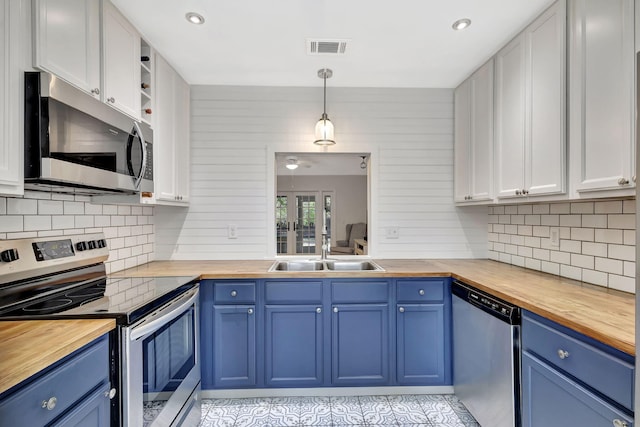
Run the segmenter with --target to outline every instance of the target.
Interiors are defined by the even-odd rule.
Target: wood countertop
[[[201,279],[234,278],[356,277],[394,277],[451,276],[500,298],[573,329],[631,355],[635,355],[635,295],[548,274],[489,260],[377,260],[373,260],[384,268],[384,272],[365,271],[351,272],[267,272],[274,260],[240,261],[157,261],[112,274],[113,277],[127,277],[200,275]]]
[[[115,328],[115,320],[111,319],[75,319],[71,320],[36,320],[14,321],[0,321],[0,394],[99,337]]]

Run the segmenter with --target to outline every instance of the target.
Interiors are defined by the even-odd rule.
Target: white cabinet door
[[[525,42],[522,33],[499,51],[495,57],[496,77],[495,100],[495,108],[496,176],[496,197],[511,197],[520,196],[525,184],[524,162],[525,158],[525,90],[526,86],[525,63]]]
[[[629,189],[635,186],[632,179],[635,174],[634,122],[635,118],[634,59],[634,0],[575,0],[570,3],[570,91],[570,134],[572,185],[580,196],[591,197],[594,190]]]
[[[493,89],[494,63],[492,58],[459,86],[455,91],[454,97],[455,113],[454,168],[454,198],[456,202],[484,202],[492,200],[493,117]]]
[[[565,100],[565,52],[566,4],[564,0],[555,3],[496,55],[496,127],[497,197],[501,198],[561,194],[565,192],[566,173]]]
[[[471,79],[470,77],[456,88],[454,94],[454,200],[457,202],[467,202],[471,194],[470,187],[470,172],[469,168],[471,137],[471,99],[470,95]]]
[[[73,85],[100,99],[100,0],[35,0],[33,4],[34,8],[35,62],[34,66],[52,73]]]
[[[23,122],[23,81],[24,63],[23,53],[26,47],[21,32],[21,25],[22,16],[20,12],[20,0],[4,0],[0,5],[0,194],[13,195],[23,194],[23,130],[22,126]]]
[[[140,120],[141,114],[140,87],[141,82],[140,61],[140,34],[109,1],[104,1],[103,16],[103,100],[118,109],[134,118]]]
[[[564,1],[558,1],[555,5],[548,9],[525,30],[527,59],[527,104],[525,154],[526,161],[525,190],[530,195],[564,193],[566,180],[566,128],[565,124],[566,68],[565,30],[566,26],[566,5]]]
[[[159,54],[155,54],[155,88],[156,86],[154,121],[154,181],[156,204],[184,205],[188,203],[190,182],[189,171],[190,151],[189,118],[190,94],[188,85]]]

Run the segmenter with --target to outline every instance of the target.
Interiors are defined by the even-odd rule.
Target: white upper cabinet
[[[18,195],[23,194],[23,162],[22,158],[23,134],[23,93],[21,89],[24,84],[23,75],[25,62],[22,54],[27,51],[26,46],[21,28],[23,27],[20,0],[4,0],[0,5],[0,194],[9,195]]]
[[[634,51],[634,0],[575,0],[570,2],[569,16],[570,36],[569,56],[570,64],[569,92],[570,116],[571,181],[577,197],[589,197],[633,194],[635,171],[635,159],[634,122],[635,118]],[[596,190],[608,190],[598,194]],[[610,190],[618,190],[615,194]]]
[[[494,61],[491,59],[460,85],[455,91],[455,132],[454,153],[455,157],[454,170],[455,201],[467,203],[488,202],[492,201],[492,170],[493,148],[493,95]]]
[[[100,0],[34,0],[35,66],[52,73],[75,86],[99,99],[101,86],[100,75]]]
[[[35,55],[34,66],[51,73],[134,118],[139,120],[141,116],[140,85],[140,36],[137,31],[108,0],[34,0],[34,17]]]
[[[103,100],[118,109],[135,118],[140,119],[141,111],[140,84],[141,86],[140,51],[141,42],[139,33],[111,3],[105,0],[103,4]]]
[[[187,205],[189,198],[189,150],[190,146],[189,131],[190,94],[189,87],[175,71],[160,55],[155,54],[155,110],[153,115],[154,131],[154,182],[156,204]]]
[[[561,194],[565,192],[566,180],[565,96],[566,68],[565,30],[566,26],[566,4],[564,0],[560,0],[549,8],[496,55],[495,128],[496,154],[496,197],[501,198]]]

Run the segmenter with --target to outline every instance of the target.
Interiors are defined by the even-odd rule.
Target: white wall
[[[322,90],[320,86],[312,88],[193,86],[191,93],[191,200],[189,208],[156,207],[156,259],[259,259],[275,257],[274,218],[275,152],[371,152],[370,171],[369,254],[379,258],[456,258],[487,257],[487,207],[456,208],[453,203],[453,91],[449,89],[379,89],[327,88],[327,113],[335,125],[337,145],[324,149],[313,145],[313,128],[322,111]],[[227,239],[228,224],[238,225],[238,239]],[[399,226],[399,239],[386,239],[386,229]]]

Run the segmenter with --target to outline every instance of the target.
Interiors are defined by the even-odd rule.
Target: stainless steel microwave
[[[150,127],[133,119],[50,74],[41,72],[25,72],[25,189],[91,195],[117,193],[153,192],[153,135]]]

